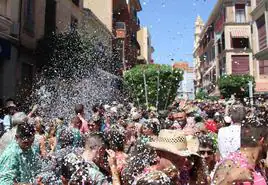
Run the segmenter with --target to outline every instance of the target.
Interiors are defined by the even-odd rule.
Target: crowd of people
[[[194,101],[179,99],[169,106],[168,110],[158,111],[153,107],[147,108],[136,107],[130,103],[121,104],[114,102],[110,104],[97,104],[92,107],[92,116],[88,121],[85,115],[86,109],[83,104],[74,105],[73,114],[73,119],[69,121],[63,117],[45,121],[38,113],[39,106],[34,106],[29,114],[20,111],[13,99],[6,102],[5,113],[0,121],[1,125],[0,152],[0,185],[35,185],[120,185],[219,185],[242,184],[266,185],[268,174],[268,105],[259,103],[253,107],[245,105],[238,101]]]

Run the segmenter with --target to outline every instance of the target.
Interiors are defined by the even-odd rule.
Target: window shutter
[[[232,56],[232,73],[235,74],[248,74],[249,72],[249,56],[247,55],[234,55],[236,56]]]
[[[259,74],[262,75],[268,75],[268,60],[263,60],[259,61]]]
[[[259,49],[260,51],[264,49],[264,47],[265,49],[267,45],[266,41],[267,43],[266,38],[266,33],[265,18],[263,14],[256,22],[257,23],[258,35],[259,45]]]

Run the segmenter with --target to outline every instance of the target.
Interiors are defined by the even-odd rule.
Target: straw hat
[[[164,151],[172,153],[176,155],[187,157],[188,156],[194,155],[199,156],[197,153],[199,146],[199,142],[197,138],[193,136],[187,136],[182,132],[184,131],[176,130],[168,130],[165,129],[161,130],[157,139],[153,142],[149,142],[148,145],[149,146],[156,149],[157,150]]]

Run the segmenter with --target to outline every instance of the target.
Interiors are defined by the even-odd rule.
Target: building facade
[[[94,38],[99,38],[98,45],[105,46],[107,50],[106,55],[111,55],[111,60],[107,61],[107,70],[110,72],[118,69],[117,74],[122,74],[123,69],[128,69],[136,64],[140,47],[137,41],[137,32],[140,28],[139,20],[137,16],[137,12],[141,11],[141,5],[139,0],[113,0],[109,1],[105,0],[96,0],[92,1],[86,0],[1,0],[0,3],[0,103],[9,98],[15,98],[19,94],[23,97],[28,96],[31,92],[31,88],[33,84],[33,80],[36,70],[39,65],[35,58],[35,51],[39,40],[53,33],[60,33],[78,28],[83,25],[94,35]],[[116,61],[116,67],[110,65],[111,61]]]
[[[0,103],[2,103],[8,98],[14,98],[26,97],[30,95],[36,68],[40,64],[36,61],[34,53],[38,42],[43,37],[52,33],[59,33],[75,29],[85,20],[84,17],[88,17],[88,23],[93,25],[92,29],[98,27],[98,32],[98,34],[104,34],[109,35],[108,42],[112,43],[111,32],[107,33],[107,29],[101,23],[93,14],[85,14],[83,7],[83,0],[37,0],[1,0],[0,3],[0,79]],[[97,29],[93,31],[97,33]]]
[[[18,61],[17,60],[19,53],[19,41],[20,33],[19,35],[20,15],[20,4],[15,0],[2,0],[0,3],[0,106],[6,98],[10,97],[15,96],[16,88],[16,81],[19,80],[19,76],[17,74]]]
[[[205,89],[210,95],[219,95],[219,91],[217,85],[217,81],[222,75],[237,74],[237,75],[248,74],[253,75],[258,83],[258,72],[256,63],[254,56],[254,48],[255,40],[251,31],[252,27],[251,28],[252,17],[251,19],[252,6],[251,2],[247,0],[238,0],[234,1],[226,0],[218,0],[218,1],[204,26],[201,26],[203,30],[199,33],[200,24],[196,24],[196,36],[194,52],[194,56],[197,76],[196,80],[197,90],[201,88]],[[256,92],[258,93],[258,88],[256,88]]]
[[[137,33],[140,28],[140,21],[138,17],[138,12],[142,11],[140,0],[113,0],[113,22],[114,34],[116,38],[113,45],[114,52],[117,56],[116,60],[119,60],[123,64],[122,69],[124,71],[134,66],[138,63],[138,54],[140,50],[140,46],[137,40]]]
[[[115,72],[115,68],[114,63],[112,60],[112,53],[113,49],[112,48],[112,44],[114,37],[112,33],[104,23],[89,9],[84,8],[84,14],[81,26],[82,31],[83,30],[84,34],[89,34],[91,35],[86,35],[85,37],[92,40],[96,45],[98,45],[99,49],[104,51],[105,57],[102,58],[106,61],[98,61],[98,67],[104,70],[114,74]]]
[[[195,26],[194,43],[194,55],[193,59],[194,65],[195,81],[195,91],[199,91],[199,88],[202,86],[201,81],[202,83],[200,64],[201,64],[200,59],[196,50],[199,44],[200,39],[200,35],[203,29],[204,25],[203,21],[200,16],[198,16],[195,22]]]
[[[113,1],[111,0],[110,1],[104,0],[84,0],[83,2],[83,6],[85,9],[89,9],[107,28],[112,34],[113,31]]]
[[[113,52],[113,59],[116,63],[117,74],[122,74],[123,71],[128,69],[132,67],[138,63],[138,54],[140,50],[139,44],[137,40],[137,33],[140,28],[140,25],[137,13],[142,10],[142,8],[139,0],[113,0],[109,1],[105,0],[83,0],[84,8],[89,9],[93,12],[114,36],[112,44]]]
[[[178,93],[178,97],[181,98],[187,98],[190,100],[194,100],[195,98],[195,87],[194,83],[195,77],[194,68],[189,66],[188,62],[177,62],[172,66],[175,68],[182,69],[184,72],[183,77],[183,81],[181,81],[177,91]]]
[[[151,44],[151,36],[147,27],[142,27],[137,33],[137,39],[140,46],[140,52],[138,58],[140,62],[138,63],[141,63],[150,64],[152,59],[153,48]]]
[[[267,94],[268,92],[268,38],[268,27],[267,29],[268,21],[268,0],[251,0],[252,8],[251,17],[252,15],[252,31],[253,31],[252,35],[253,45],[252,50],[253,48],[254,58],[253,58],[255,65],[255,71],[256,87],[256,91],[261,94]]]
[[[20,11],[21,16],[20,23],[21,21],[20,36],[19,40],[20,42],[20,50],[18,60],[20,64],[17,70],[17,72],[21,78],[16,83],[17,91],[16,89],[16,94],[19,95],[18,99],[29,96],[31,92],[34,81],[34,77],[36,73],[37,68],[43,66],[39,61],[36,61],[35,55],[35,51],[38,45],[38,41],[48,35],[55,33],[57,34],[75,29],[81,24],[83,15],[83,0],[63,0],[59,1],[51,0],[21,0],[21,4]]]

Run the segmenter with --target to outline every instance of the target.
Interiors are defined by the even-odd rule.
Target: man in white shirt
[[[241,124],[244,119],[246,115],[246,110],[244,106],[242,105],[233,105],[230,109],[229,111],[232,121],[231,125],[230,125],[226,127],[221,127],[223,128],[219,129],[218,136],[218,146],[221,158],[225,158],[231,153],[236,151],[240,148],[241,144]]]

